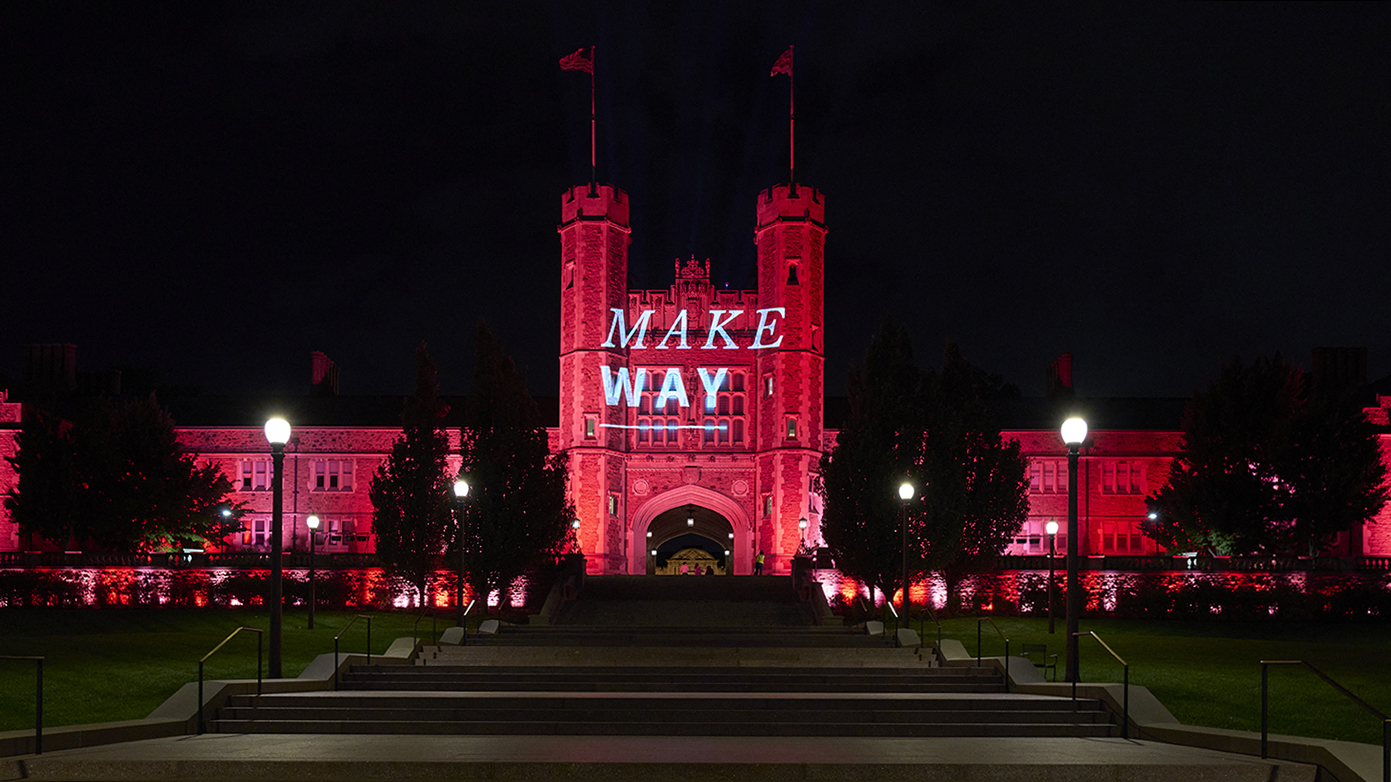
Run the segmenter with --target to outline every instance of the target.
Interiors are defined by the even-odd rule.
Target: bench
[[[866,630],[868,635],[873,636],[884,636],[885,628],[883,621],[872,620],[867,622],[866,623]]]
[[[495,619],[487,619],[480,623],[477,633],[493,635],[498,633],[500,626],[499,620]]]
[[[464,642],[465,634],[465,627],[455,626],[446,629],[441,635],[439,641],[439,645],[459,645]]]

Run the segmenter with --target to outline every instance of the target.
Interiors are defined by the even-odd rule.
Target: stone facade
[[[820,541],[821,500],[814,490],[821,456],[834,447],[836,432],[825,427],[824,343],[825,215],[823,194],[807,186],[780,185],[761,192],[754,207],[758,289],[731,290],[713,285],[710,261],[676,260],[672,286],[657,291],[628,288],[629,205],[626,193],[607,184],[571,188],[560,198],[560,378],[557,425],[547,431],[551,450],[569,455],[569,488],[580,522],[578,539],[592,573],[655,573],[655,548],[691,532],[725,547],[733,574],[751,574],[756,554],[766,553],[765,573],[786,573],[799,546]],[[370,482],[400,432],[394,412],[342,417],[303,414],[284,455],[284,549],[308,552],[307,515],[320,516],[320,552],[372,552]],[[1098,416],[1079,460],[1079,551],[1086,556],[1155,554],[1155,544],[1140,533],[1147,495],[1163,485],[1171,461],[1181,446],[1177,405],[1136,425],[1124,415]],[[243,409],[231,416],[178,416],[180,441],[203,463],[217,464],[234,486],[233,500],[247,508],[243,531],[224,541],[224,550],[269,550],[271,460],[261,427],[215,425],[256,415]],[[1067,458],[1057,430],[1007,426],[1004,436],[1019,442],[1031,470],[1029,519],[1005,553],[1030,556],[1049,552],[1046,523],[1058,521],[1057,552],[1066,551]],[[1341,537],[1330,554],[1391,556],[1390,505],[1374,521]],[[0,457],[15,454],[22,408],[0,390]],[[43,546],[22,536],[0,505],[0,553]],[[314,354],[314,388],[335,390],[336,371],[326,356]],[[1365,412],[1384,432],[1391,424],[1391,396]],[[10,463],[0,458],[0,496],[18,480]],[[1039,408],[1021,418],[1031,426],[1057,417]],[[1384,460],[1391,465],[1390,433],[1380,435]],[[451,449],[458,451],[458,429],[450,429]]]

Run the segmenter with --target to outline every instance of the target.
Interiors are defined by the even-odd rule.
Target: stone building
[[[571,494],[581,523],[578,536],[592,573],[656,573],[654,549],[690,534],[704,537],[738,575],[751,573],[756,554],[766,553],[765,572],[786,573],[799,546],[820,541],[821,501],[814,488],[820,457],[833,446],[844,400],[826,399],[824,387],[825,199],[815,188],[793,184],[766,189],[756,197],[753,238],[757,248],[757,290],[732,290],[712,284],[712,261],[677,260],[670,288],[634,291],[628,287],[629,204],[626,193],[609,185],[582,185],[561,194],[559,233],[559,398],[538,400],[548,423],[551,448],[569,455]],[[271,462],[261,426],[270,415],[283,414],[295,427],[285,460],[284,547],[295,552],[309,549],[305,517],[316,514],[327,553],[371,553],[369,483],[399,433],[400,397],[338,397],[336,366],[318,352],[311,358],[313,394],[272,404],[268,400],[209,397],[169,400],[182,442],[203,462],[217,464],[234,484],[234,500],[248,507],[244,529],[223,542],[226,550],[268,550]],[[1051,398],[1001,403],[1006,437],[1019,441],[1030,463],[1030,516],[1006,554],[1044,554],[1050,548],[1044,525],[1055,519],[1065,528],[1068,470],[1057,428],[1064,412],[1081,411],[1092,430],[1079,462],[1079,548],[1088,556],[1154,555],[1156,546],[1139,532],[1147,495],[1163,485],[1170,461],[1180,448],[1183,399],[1072,399],[1069,363],[1050,369]],[[1390,506],[1376,520],[1339,538],[1330,554],[1391,556]],[[26,369],[75,389],[75,347],[62,345],[29,350]],[[22,407],[0,389],[0,457],[14,454]],[[0,506],[0,552],[25,550],[41,543],[25,538]],[[1391,396],[1379,396],[1366,415],[1386,428]],[[17,481],[11,466],[0,458],[0,494]],[[1391,434],[1381,434],[1383,457],[1391,465]]]

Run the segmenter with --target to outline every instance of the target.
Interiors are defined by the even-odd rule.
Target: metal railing
[[[1005,691],[1010,692],[1009,656],[1010,641],[990,617],[979,617],[977,623],[977,667],[981,666],[982,634],[982,623],[989,622],[998,635],[1003,639],[1005,651],[1003,660]]]
[[[1128,664],[1098,636],[1092,630],[1073,634],[1077,636],[1091,636],[1123,666],[1123,702],[1122,725],[1122,739],[1128,739],[1129,668]],[[1072,701],[1076,702],[1076,688],[1078,682],[1074,680],[1071,687]]]
[[[936,648],[940,651],[942,640],[942,626],[935,616],[935,612],[927,605],[917,606],[923,610],[919,617],[920,621],[920,637],[925,635],[925,620],[930,619],[936,627],[937,633],[937,637]]]
[[[243,631],[257,633],[258,642],[257,683],[257,695],[262,693],[263,633],[261,629],[245,627],[239,627],[226,638],[198,661],[198,707],[197,734],[202,735],[205,731],[204,678],[204,665],[207,660],[224,646],[239,633]]]
[[[417,635],[417,630],[418,626],[425,616],[429,615],[431,619],[431,636],[432,640],[437,640],[437,617],[432,613],[436,610],[436,606],[427,606],[416,618],[413,624],[412,631],[412,636],[418,645],[419,639]]]
[[[35,725],[35,754],[42,754],[42,726],[43,704],[43,662],[45,658],[41,656],[20,656],[0,655],[0,659],[13,660],[24,660],[36,662]]]
[[[334,688],[336,691],[339,687],[339,640],[356,621],[359,618],[366,620],[367,628],[367,664],[370,665],[371,658],[371,654],[370,650],[371,646],[370,640],[371,636],[371,617],[363,614],[358,614],[352,618],[349,622],[334,638]]]
[[[1269,665],[1302,665],[1328,684],[1382,721],[1382,782],[1391,782],[1391,720],[1383,713],[1341,685],[1309,662],[1301,660],[1261,660],[1261,759],[1268,758],[1268,683]]]

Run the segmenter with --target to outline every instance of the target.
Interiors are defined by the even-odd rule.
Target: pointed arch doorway
[[[698,547],[713,553],[731,552],[724,558],[726,574],[748,574],[751,570],[752,557],[746,549],[751,543],[752,537],[747,514],[739,504],[723,494],[697,486],[688,485],[654,496],[641,505],[635,513],[629,550],[628,573],[636,575],[656,572],[658,556],[674,553],[681,548]],[[652,553],[653,549],[659,551],[657,558]]]

